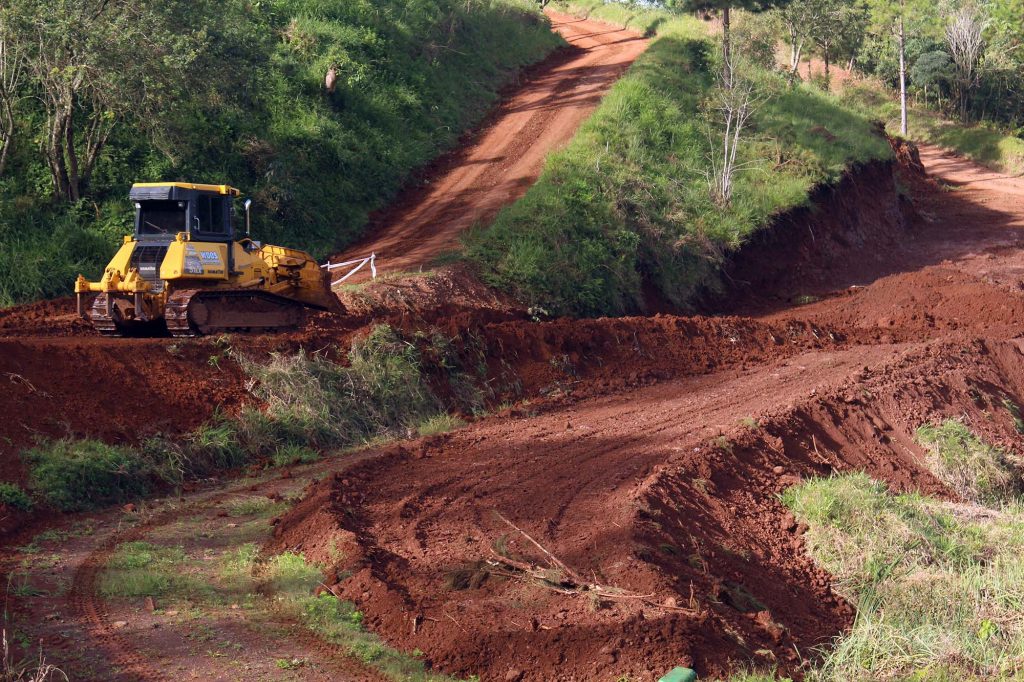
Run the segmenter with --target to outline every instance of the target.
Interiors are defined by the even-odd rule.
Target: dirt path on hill
[[[600,22],[549,12],[553,27],[571,46],[550,58],[544,65],[531,71],[527,81],[491,113],[484,127],[456,152],[438,161],[419,186],[408,189],[398,202],[374,219],[365,239],[333,258],[334,263],[378,253],[378,268],[385,272],[421,269],[441,253],[458,248],[460,235],[477,223],[486,223],[504,206],[519,198],[538,177],[547,154],[566,144],[621,74],[645,49],[648,41],[635,33]],[[362,272],[352,279],[366,278]]]

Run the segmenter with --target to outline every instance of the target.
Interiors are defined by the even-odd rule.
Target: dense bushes
[[[561,41],[527,0],[275,0],[267,1],[186,2],[196,44],[189,43],[190,79],[180,97],[146,119],[122,114],[78,203],[53,202],[49,167],[31,137],[42,132],[45,118],[31,80],[26,78],[17,109],[20,135],[5,173],[0,176],[0,305],[68,292],[74,275],[80,270],[97,274],[130,224],[127,190],[132,181],[186,180],[233,183],[256,200],[255,229],[260,237],[311,250],[319,257],[354,240],[370,213],[388,202],[414,170],[454,144],[463,131],[482,117],[500,88],[518,68],[540,59]],[[336,82],[329,93],[324,83],[332,67]],[[84,102],[78,116],[91,115]]]
[[[715,55],[698,20],[676,17],[659,26],[658,38],[616,85],[568,148],[550,158],[539,182],[519,202],[501,213],[493,226],[468,238],[468,254],[490,284],[513,292],[527,302],[553,312],[581,315],[620,314],[644,309],[644,294],[653,292],[684,310],[703,287],[714,287],[723,254],[739,246],[754,231],[769,224],[774,215],[806,202],[813,185],[836,181],[851,164],[891,156],[887,141],[874,133],[867,118],[844,109],[836,99],[809,86],[789,87],[782,76],[752,64],[748,71],[761,99],[740,154],[743,168],[737,176],[731,205],[723,207],[713,201],[708,183],[713,137],[718,134],[706,105],[714,87]]]

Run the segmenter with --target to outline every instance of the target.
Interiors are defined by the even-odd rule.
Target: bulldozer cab
[[[240,194],[239,190],[225,185],[204,185],[188,183],[145,183],[133,185],[129,197],[135,206],[135,237],[139,242],[160,243],[171,243],[179,233],[187,233],[189,241],[216,242],[232,242],[235,238],[233,221],[232,200]]]

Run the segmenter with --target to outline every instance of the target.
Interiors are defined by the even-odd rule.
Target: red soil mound
[[[240,369],[227,358],[211,365],[210,357],[222,355],[223,349],[208,342],[173,344],[162,341],[83,339],[0,339],[0,413],[6,415],[0,446],[0,480],[22,480],[23,472],[17,452],[41,438],[92,437],[111,442],[134,442],[159,432],[178,433],[190,431],[209,419],[216,408],[231,412],[245,394]]]

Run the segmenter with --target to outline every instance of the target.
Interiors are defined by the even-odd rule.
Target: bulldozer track
[[[165,321],[169,332],[175,337],[182,338],[198,336],[197,330],[193,329],[188,319],[188,308],[191,300],[198,290],[191,289],[175,291],[171,294],[165,307]]]
[[[203,290],[190,289],[177,291],[171,294],[165,307],[165,319],[168,330],[174,337],[190,337],[220,333],[257,331],[273,333],[297,328],[303,322],[306,305],[286,297],[257,290]],[[225,313],[235,303],[239,304],[235,310],[243,310],[247,307],[256,309],[260,304],[279,307],[277,314],[282,316],[280,324],[252,323],[217,323],[217,316],[228,317]],[[204,303],[212,309],[212,321],[197,323],[193,314],[196,306]],[[269,314],[265,311],[253,310],[252,314]],[[217,311],[217,305],[226,306]]]
[[[108,294],[104,293],[100,293],[94,300],[89,312],[89,317],[95,329],[102,335],[108,337],[118,337],[123,336],[123,332],[114,319],[107,314],[106,306],[107,302]]]

